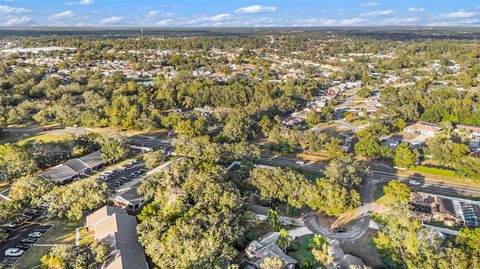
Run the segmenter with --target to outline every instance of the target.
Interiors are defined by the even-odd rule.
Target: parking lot
[[[25,255],[25,252],[42,237],[44,236],[53,225],[44,225],[34,222],[28,222],[14,230],[9,232],[9,237],[5,243],[1,245],[0,250],[0,264],[12,265],[23,255]],[[21,248],[24,252],[21,256],[15,257],[9,257],[5,256],[5,251],[10,248]],[[33,237],[29,235],[38,231],[40,236],[36,235],[38,237]]]
[[[128,164],[110,171],[112,175],[108,176],[105,175],[110,174],[108,170],[102,173],[103,177],[102,178],[100,174],[98,180],[101,182],[105,182],[107,185],[110,193],[113,194],[119,189],[130,182],[144,175],[147,170],[145,166],[144,162],[139,162],[129,165]]]

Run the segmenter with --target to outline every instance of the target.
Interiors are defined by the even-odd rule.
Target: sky
[[[0,0],[0,27],[31,26],[55,26],[154,27],[260,27],[367,26],[457,26],[480,27],[480,0],[333,0],[237,0],[186,0],[180,1],[142,0]]]

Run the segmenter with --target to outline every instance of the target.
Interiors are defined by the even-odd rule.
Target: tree
[[[279,258],[276,256],[265,257],[264,259],[260,265],[260,268],[265,269],[282,269],[284,265],[283,261]]]
[[[110,246],[105,242],[94,242],[94,243],[77,246],[58,245],[53,247],[49,252],[41,258],[42,268],[55,269],[93,269],[102,266],[106,261],[107,257],[110,252]]]
[[[305,123],[310,126],[313,126],[319,123],[320,123],[321,118],[320,114],[314,111],[310,111],[306,113]]]
[[[312,254],[314,255],[315,259],[326,267],[332,265],[334,260],[333,257],[333,251],[331,247],[330,247],[328,243],[327,243],[312,249]]]
[[[184,160],[173,165],[170,170],[148,179],[142,185],[140,189],[143,194],[147,190],[154,200],[141,213],[142,223],[138,225],[139,241],[145,247],[145,251],[159,268],[226,268],[238,252],[232,247],[243,236],[245,229],[242,220],[244,204],[239,192],[234,185],[226,181],[224,169],[217,165],[189,160]]]
[[[267,200],[276,200],[287,203],[294,208],[300,208],[305,204],[306,198],[306,190],[312,187],[312,184],[301,174],[290,169],[276,168],[272,169],[262,168],[254,168],[251,172],[250,182],[259,192],[261,198]]]
[[[279,212],[273,209],[270,209],[268,213],[267,219],[267,223],[271,225],[274,232],[277,232],[281,230],[281,225]]]
[[[44,195],[48,192],[53,188],[53,184],[49,181],[41,177],[26,176],[18,179],[13,185],[9,194],[9,197],[14,200],[24,200],[28,201],[33,204],[39,206],[39,201],[43,195]]]
[[[246,112],[240,111],[231,111],[228,116],[223,130],[223,134],[232,141],[237,142],[244,141],[249,139],[255,137],[255,131],[253,127],[254,122]]]
[[[190,138],[205,135],[207,132],[207,125],[206,118],[204,117],[200,117],[200,118],[194,121],[190,120],[191,119],[181,121],[177,123],[175,127],[175,131],[176,131],[178,135],[184,135],[190,137]]]
[[[287,252],[287,249],[290,245],[290,237],[287,230],[283,229],[281,229],[279,233],[279,237],[276,242],[278,246],[282,248],[284,252]]]
[[[435,160],[442,164],[454,164],[460,162],[470,151],[468,147],[464,144],[454,143],[452,140],[444,138],[440,138],[434,137],[436,138],[431,138],[427,140],[427,147],[426,152],[433,157],[431,158]]]
[[[145,154],[144,156],[144,160],[146,168],[150,170],[154,168],[159,165],[162,161],[164,161],[166,157],[164,151],[162,150],[159,150],[151,152]]]
[[[7,180],[11,182],[15,178],[28,175],[32,173],[37,169],[36,164],[32,157],[32,155],[26,148],[17,145],[9,144],[0,145],[0,166],[1,170],[0,174]]]
[[[411,210],[409,209],[407,204],[396,203],[390,211],[383,215],[386,228],[378,232],[377,237],[373,239],[375,245],[381,255],[384,262],[387,266],[395,268],[436,268],[436,264],[441,256],[437,254],[440,250],[441,244],[437,237],[429,237],[429,228],[423,228],[420,220],[416,218]]]
[[[101,156],[104,162],[109,163],[115,162],[120,160],[127,155],[129,151],[126,145],[124,137],[116,133],[111,133],[109,134],[105,134],[99,137],[99,142],[101,150]]]
[[[388,182],[388,185],[383,187],[384,193],[387,195],[389,195],[398,201],[407,202],[410,200],[410,196],[411,190],[407,185],[399,181],[395,180]]]
[[[394,158],[394,162],[395,166],[405,168],[409,168],[413,166],[415,166],[417,159],[419,155],[418,151],[414,150],[411,149],[407,144],[403,143],[402,143],[397,147]]]
[[[65,216],[71,220],[80,220],[85,214],[106,204],[107,200],[107,195],[106,184],[100,184],[93,180],[81,180],[65,186],[57,186],[51,191],[42,197],[42,200],[48,204],[47,212],[49,216],[56,217],[61,217]]]
[[[389,147],[381,146],[378,139],[373,133],[368,130],[364,130],[356,134],[359,138],[359,142],[355,144],[355,153],[361,156],[375,158],[389,158],[393,157],[393,152]]]

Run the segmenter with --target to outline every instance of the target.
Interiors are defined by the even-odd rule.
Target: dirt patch
[[[317,213],[317,215],[318,223],[322,226],[330,228],[332,228],[334,223],[336,222],[337,218],[333,217],[329,217],[327,216],[323,213]]]

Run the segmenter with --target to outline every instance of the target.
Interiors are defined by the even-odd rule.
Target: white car
[[[28,237],[37,238],[41,237],[43,234],[44,233],[38,232],[33,232],[29,234],[28,233]]]
[[[18,248],[10,248],[5,251],[5,256],[10,257],[17,257],[21,256],[24,252],[24,251]]]
[[[420,185],[421,183],[417,181],[413,180],[409,180],[409,184],[416,186]]]
[[[305,161],[303,160],[298,160],[294,163],[301,165],[304,165],[305,163]]]

